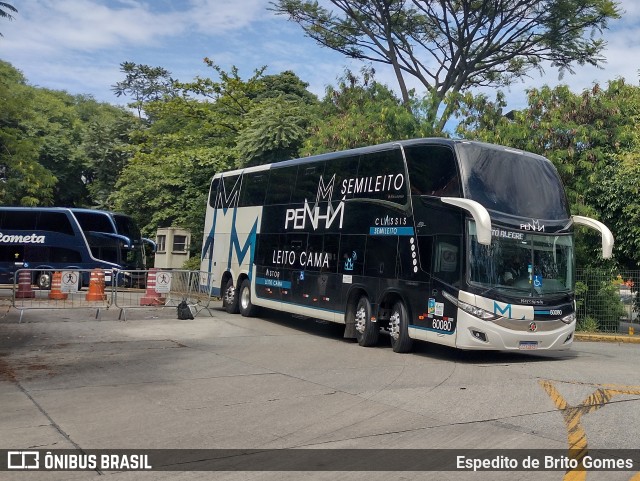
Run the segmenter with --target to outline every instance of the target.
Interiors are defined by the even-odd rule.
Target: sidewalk
[[[599,333],[575,332],[575,341],[600,342],[608,342],[629,343],[640,344],[640,329],[635,327],[635,334],[632,336],[626,333]]]

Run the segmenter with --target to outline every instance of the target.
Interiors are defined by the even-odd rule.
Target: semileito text
[[[389,174],[377,176],[353,178],[343,180],[341,190],[341,194],[375,193],[396,190],[394,191],[399,191],[403,188],[404,182],[404,174]]]

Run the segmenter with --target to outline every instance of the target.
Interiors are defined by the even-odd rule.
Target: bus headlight
[[[459,308],[475,317],[485,321],[492,321],[500,318],[501,316],[495,314],[481,308],[472,305],[462,301],[456,298],[447,292],[446,291],[442,291],[443,296]]]
[[[566,324],[570,324],[574,322],[576,320],[576,316],[575,312],[561,318],[560,320],[564,323]]]

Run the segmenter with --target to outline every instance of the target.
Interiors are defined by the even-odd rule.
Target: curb
[[[640,336],[631,336],[623,334],[615,334],[593,333],[584,333],[576,332],[574,335],[575,340],[579,341],[596,342],[610,342],[627,343],[640,344]]]

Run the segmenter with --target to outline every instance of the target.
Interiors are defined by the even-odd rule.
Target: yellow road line
[[[540,380],[539,382],[557,408],[561,412],[567,433],[567,438],[569,449],[569,458],[578,460],[578,468],[567,471],[563,479],[565,481],[585,481],[587,473],[582,466],[581,460],[587,455],[588,451],[587,433],[581,423],[582,416],[594,412],[608,404],[615,395],[640,395],[640,387],[636,386],[604,385],[598,385],[597,389],[579,404],[575,406],[570,405],[550,380]],[[640,481],[640,472],[632,477],[630,481]]]

